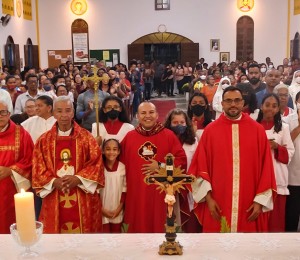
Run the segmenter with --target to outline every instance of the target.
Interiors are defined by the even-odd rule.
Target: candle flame
[[[25,191],[22,187],[21,189],[21,193],[25,193]]]

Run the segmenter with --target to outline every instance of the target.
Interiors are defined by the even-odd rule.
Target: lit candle
[[[25,192],[24,189],[21,189],[21,192],[14,195],[15,206],[16,218],[17,230],[19,234],[20,239],[22,243],[31,243],[35,241],[36,239],[36,229],[35,218],[34,201],[34,197],[32,192]]]

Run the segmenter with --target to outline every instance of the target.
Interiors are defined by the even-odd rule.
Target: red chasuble
[[[29,134],[21,127],[16,125],[11,121],[10,121],[8,129],[4,132],[0,132],[0,165],[3,166],[8,167],[16,172],[26,179],[31,179],[31,167],[33,144],[32,140]],[[1,200],[0,205],[0,233],[9,233],[9,226],[15,222],[15,218],[14,195],[17,191],[14,183],[11,177],[8,177],[0,181],[0,196]]]
[[[262,213],[256,221],[250,222],[246,219],[250,216],[250,212],[246,212],[253,202],[255,196],[263,193],[272,190],[274,199],[276,188],[272,159],[269,144],[263,127],[253,120],[248,115],[243,114],[241,120],[234,121],[228,119],[222,114],[219,119],[208,125],[205,129],[190,166],[189,173],[202,178],[210,183],[212,187],[212,196],[218,204],[222,210],[221,215],[225,217],[232,232],[259,232],[268,231],[268,213]],[[220,232],[220,223],[212,218],[206,203],[198,203],[196,210],[198,218],[203,226],[203,232]]]
[[[68,174],[74,174],[82,177],[85,179],[97,182],[99,187],[104,187],[104,177],[101,152],[95,140],[89,132],[75,123],[70,136],[58,136],[56,124],[37,141],[33,153],[33,186],[38,192],[53,179]],[[94,194],[87,193],[77,186],[67,195],[55,189],[43,199],[42,209],[41,210],[40,219],[44,224],[44,233],[93,233],[100,232],[102,224],[101,207],[101,203],[99,195],[95,192]]]
[[[135,233],[144,233],[153,232],[155,233],[164,232],[164,225],[166,221],[166,213],[167,207],[164,201],[165,193],[161,193],[156,189],[157,185],[148,185],[144,183],[144,179],[145,175],[141,172],[142,165],[150,163],[147,158],[157,160],[164,163],[166,154],[171,153],[175,156],[175,164],[178,168],[180,164],[182,169],[186,169],[186,156],[181,144],[173,132],[168,129],[164,129],[159,132],[150,136],[146,136],[139,133],[135,130],[130,131],[125,137],[122,142],[121,157],[121,161],[125,164],[126,168],[127,193],[126,196],[124,222],[129,225],[128,228],[128,232]]]

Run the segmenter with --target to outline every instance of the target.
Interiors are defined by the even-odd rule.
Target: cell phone
[[[116,83],[119,83],[119,78],[117,78],[119,77],[115,78]]]

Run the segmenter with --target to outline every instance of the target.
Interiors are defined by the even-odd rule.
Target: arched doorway
[[[252,18],[248,16],[243,16],[238,19],[237,23],[236,34],[236,59],[243,61],[252,60],[254,55],[254,22]]]
[[[10,73],[14,73],[15,70],[18,69],[20,70],[20,60],[19,49],[19,45],[14,43],[12,36],[8,36],[5,47],[5,62],[6,64],[9,68]]]
[[[158,32],[145,35],[137,39],[128,45],[128,61],[133,59],[137,59],[145,61],[150,61],[156,59],[166,62],[172,62],[177,61],[181,63],[188,61],[192,64],[196,63],[199,59],[199,43],[195,43],[191,40],[181,35],[173,33],[167,32]]]
[[[39,67],[39,58],[38,47],[37,45],[33,45],[32,41],[29,37],[26,42],[26,45],[24,45],[24,50],[25,66],[29,68],[33,68],[38,69]]]

